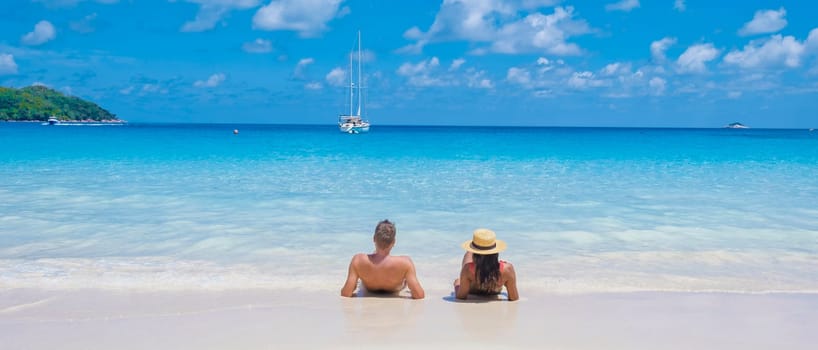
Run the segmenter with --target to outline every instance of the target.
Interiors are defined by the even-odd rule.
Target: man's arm
[[[509,301],[515,301],[519,299],[519,297],[516,282],[516,273],[512,265],[509,262],[506,266],[505,271],[507,275],[507,279],[505,284],[507,291]]]
[[[353,256],[350,262],[348,270],[348,275],[345,283],[341,290],[341,296],[347,297],[351,297],[357,285],[358,281],[358,276],[357,272],[355,268],[355,264],[356,256]]]
[[[406,274],[406,278],[407,285],[410,290],[413,299],[422,299],[425,297],[425,293],[420,283],[417,278],[416,273],[415,267],[411,259],[407,257],[407,260],[409,264],[408,270]]]

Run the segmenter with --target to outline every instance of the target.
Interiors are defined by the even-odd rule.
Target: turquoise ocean
[[[351,255],[372,250],[372,233],[377,222],[389,218],[399,229],[394,254],[411,254],[425,289],[446,291],[460,268],[461,244],[478,227],[492,228],[510,247],[500,256],[516,265],[521,293],[584,293],[644,291],[720,291],[741,293],[818,292],[818,130],[709,129],[435,127],[374,126],[369,134],[341,135],[334,126],[142,124],[119,126],[43,126],[31,123],[0,123],[0,288],[169,290],[282,289],[340,290]]]

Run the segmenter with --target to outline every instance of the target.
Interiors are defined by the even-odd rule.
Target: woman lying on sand
[[[493,231],[486,229],[478,229],[473,232],[473,239],[463,243],[463,248],[467,251],[464,255],[461,268],[460,277],[454,281],[455,296],[459,299],[467,299],[469,294],[478,295],[499,295],[505,285],[507,291],[508,301],[514,301],[519,299],[516,283],[516,275],[511,263],[499,259],[499,252],[505,250],[506,246],[505,242],[496,239],[496,235]]]

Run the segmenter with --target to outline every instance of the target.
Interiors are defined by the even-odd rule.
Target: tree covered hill
[[[42,86],[30,86],[19,89],[0,87],[0,121],[46,121],[51,115],[61,120],[92,120],[96,121],[107,120],[117,120],[115,115],[95,104],[72,96],[67,96],[55,90]]]

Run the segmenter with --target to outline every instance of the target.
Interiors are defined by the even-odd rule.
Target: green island
[[[45,121],[52,117],[62,121],[91,122],[121,122],[115,115],[94,103],[72,96],[68,96],[44,86],[29,86],[20,89],[0,87],[0,121]]]

